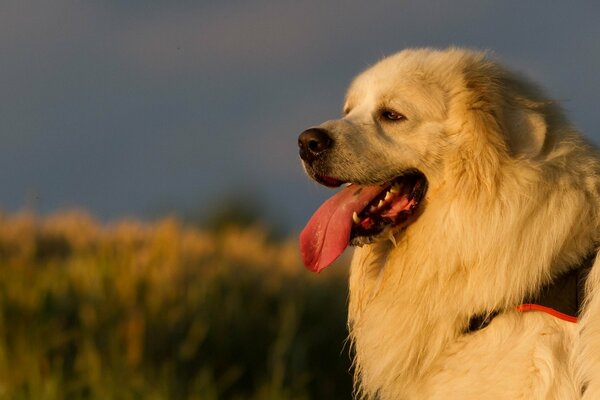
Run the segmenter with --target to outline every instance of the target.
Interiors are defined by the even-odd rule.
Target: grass
[[[342,399],[351,397],[350,362],[347,349],[343,349],[345,337],[346,297],[345,268],[333,268],[317,276],[309,273],[301,266],[295,239],[275,241],[269,239],[268,230],[258,225],[205,231],[184,226],[175,219],[165,219],[151,224],[127,219],[103,226],[85,213],[75,211],[42,218],[30,214],[0,215],[0,399]]]

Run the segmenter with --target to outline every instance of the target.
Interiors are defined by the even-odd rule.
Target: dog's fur
[[[332,136],[335,146],[326,157],[328,175],[340,180],[365,184],[383,182],[412,167],[424,172],[430,185],[419,217],[405,229],[395,233],[396,246],[385,238],[356,249],[351,266],[348,325],[355,352],[355,374],[357,395],[370,399],[600,399],[600,266],[598,257],[587,281],[585,309],[578,323],[571,323],[540,312],[516,312],[516,307],[524,298],[560,274],[578,265],[598,245],[600,232],[600,164],[597,152],[569,123],[558,106],[531,83],[493,61],[484,53],[454,48],[443,50],[420,49],[404,51],[381,61],[357,77],[348,91],[343,117],[320,125]],[[463,333],[471,315],[499,310],[503,311],[486,328],[469,334]],[[407,116],[404,121],[381,121],[382,108],[391,108]]]

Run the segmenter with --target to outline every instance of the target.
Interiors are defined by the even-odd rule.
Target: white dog
[[[301,251],[306,266],[318,272],[337,258],[348,244],[357,246],[352,260],[348,324],[355,351],[355,378],[357,395],[370,399],[600,399],[600,268],[596,253],[600,237],[600,159],[594,148],[571,126],[556,103],[548,99],[537,87],[478,52],[454,48],[441,51],[428,49],[406,50],[383,60],[357,77],[348,91],[341,119],[328,121],[299,135],[300,154],[309,176],[330,187],[348,185],[320,207],[301,234]]]

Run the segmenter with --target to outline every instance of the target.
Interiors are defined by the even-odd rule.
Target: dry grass
[[[348,355],[342,349],[345,332],[345,292],[344,268],[334,268],[318,276],[311,275],[300,265],[295,239],[275,243],[267,239],[267,231],[259,226],[208,232],[182,226],[175,218],[152,223],[126,220],[103,226],[83,212],[70,212],[41,219],[30,214],[0,215],[0,399],[319,399],[348,398],[351,389]]]

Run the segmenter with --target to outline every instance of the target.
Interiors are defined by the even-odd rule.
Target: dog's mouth
[[[417,218],[427,189],[427,179],[420,171],[410,170],[383,184],[370,185],[350,184],[325,202],[313,215],[300,235],[300,247],[303,260],[306,267],[313,271],[318,272],[332,263],[348,245],[361,245],[369,243],[386,234],[393,238],[393,233],[407,226]],[[330,177],[318,176],[314,179],[327,186],[332,187],[339,186],[345,182]]]
[[[414,216],[423,198],[427,188],[427,182],[424,176],[417,172],[411,172],[396,178],[391,182],[383,186],[381,193],[374,197],[362,211],[352,213],[353,225],[351,230],[350,245],[361,245],[372,242],[373,238],[388,228],[393,228],[408,225],[410,218]]]

